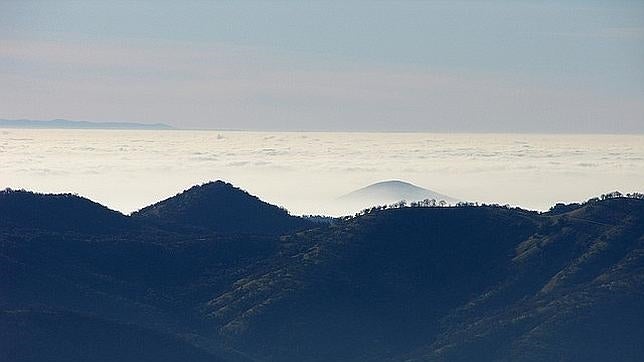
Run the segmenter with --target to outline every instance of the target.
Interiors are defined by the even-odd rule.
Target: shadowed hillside
[[[289,215],[286,210],[264,202],[242,190],[222,181],[216,181],[193,187],[175,196],[135,212],[132,216],[136,219],[165,228],[178,229],[184,229],[188,227],[205,229],[210,231],[272,234],[280,234],[310,227],[314,224],[303,219]]]
[[[571,213],[554,217],[496,207],[428,208],[406,208],[374,212],[327,229],[300,234],[284,241],[283,259],[236,283],[236,288],[211,300],[205,313],[219,325],[221,335],[235,345],[270,360],[352,361],[357,360],[435,360],[444,361],[547,360],[558,359],[578,361],[635,360],[644,353],[644,347],[637,341],[644,339],[643,314],[637,310],[644,306],[641,296],[644,289],[643,228],[644,200],[616,199],[589,204]]]
[[[67,312],[35,312],[22,310],[0,312],[0,340],[8,344],[10,348],[0,348],[0,360],[16,362],[69,361],[86,361],[105,362],[110,361],[133,362],[148,361],[171,362],[176,361],[215,362],[220,360],[177,338],[148,330],[132,325],[122,324]]]
[[[533,361],[554,360],[581,361],[637,361],[644,353],[644,349],[639,341],[644,340],[644,316],[642,312],[644,284],[644,200],[614,199],[589,204],[572,212],[555,217],[546,218],[541,230],[517,246],[506,279],[441,320],[443,330],[430,346],[421,353],[414,354],[417,360],[468,360],[475,359],[512,361],[517,360]]]
[[[3,229],[12,228],[19,228],[40,229],[52,231],[69,231],[73,230],[85,232],[103,232],[121,230],[128,227],[129,221],[126,216],[80,196],[68,194],[41,194],[20,190],[13,190],[7,189],[0,192],[0,225]]]
[[[644,221],[644,200],[619,197],[577,205],[560,205],[547,214],[494,206],[418,207],[375,210],[360,216],[310,225],[223,182],[202,185],[127,217],[80,198],[72,202],[92,207],[86,214],[123,220],[127,227],[114,229],[51,228],[35,214],[19,228],[0,223],[0,327],[0,351],[13,351],[16,360],[36,360],[28,356],[51,356],[50,360],[88,359],[110,361],[129,354],[146,361],[162,352],[164,360],[261,361],[604,361],[634,361],[644,355]],[[20,210],[14,198],[0,210]],[[67,203],[43,203],[53,211]],[[44,196],[19,194],[30,202]],[[273,220],[277,228],[257,220]],[[127,342],[112,336],[123,335]],[[11,332],[20,324],[20,332]]]
[[[406,208],[388,210],[354,219],[326,230],[300,234],[284,240],[283,258],[236,284],[236,288],[210,301],[206,309],[207,315],[220,325],[222,335],[248,349],[257,349],[258,356],[273,356],[274,360],[297,360],[303,353],[313,360],[364,360],[396,356],[419,344],[436,332],[436,321],[451,309],[466,303],[471,295],[483,292],[487,286],[497,283],[506,275],[508,259],[515,246],[538,229],[538,224],[530,216],[501,209],[475,208],[427,208],[419,209]]]

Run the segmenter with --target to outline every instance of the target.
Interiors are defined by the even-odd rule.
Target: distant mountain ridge
[[[339,197],[337,201],[345,207],[353,209],[394,203],[403,200],[409,202],[432,199],[438,202],[442,200],[449,204],[454,204],[459,201],[452,197],[399,180],[389,180],[375,183],[359,189]]]
[[[121,129],[146,130],[169,130],[174,129],[174,127],[161,123],[148,124],[142,123],[120,122],[101,122],[79,121],[74,121],[62,119],[46,120],[30,120],[24,119],[16,120],[0,119],[0,128],[24,128],[47,129]]]

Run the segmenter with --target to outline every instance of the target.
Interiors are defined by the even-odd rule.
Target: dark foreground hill
[[[191,227],[222,232],[261,233],[280,234],[313,226],[310,222],[304,219],[289,215],[286,210],[264,202],[242,190],[222,181],[216,181],[193,187],[175,196],[140,210],[132,215],[135,219],[166,228],[183,230],[187,227]]]
[[[243,281],[230,291],[211,300],[206,311],[220,326],[221,334],[240,347],[275,360],[296,360],[304,355],[310,360],[442,360],[446,361],[547,360],[635,360],[644,355],[644,315],[639,308],[644,307],[644,200],[617,199],[600,202],[557,217],[491,207],[396,209],[366,215],[326,230],[302,234],[285,240],[283,247],[288,256]]]
[[[283,361],[637,361],[644,357],[644,204],[644,200],[617,198],[564,208],[545,214],[491,206],[438,208],[430,207],[387,209],[279,237],[274,234],[214,231],[204,227],[166,229],[144,220],[145,226],[111,234],[58,230],[0,228],[0,306],[3,311],[0,326],[0,351],[17,351],[23,361],[44,360],[28,353],[27,344],[37,344],[37,351],[52,361],[94,353],[93,360],[121,360],[115,350],[130,351],[142,360]],[[161,212],[166,220],[161,226],[177,219]],[[127,336],[127,340],[105,337],[117,334]]]
[[[41,194],[20,190],[13,190],[7,189],[0,192],[0,227],[4,230],[11,228],[41,229],[51,231],[76,231],[94,233],[100,233],[125,229],[129,227],[129,221],[126,216],[85,198],[70,194]]]

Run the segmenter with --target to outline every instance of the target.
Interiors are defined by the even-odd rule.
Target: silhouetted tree
[[[606,194],[603,194],[600,196],[601,200],[611,199],[614,198],[618,198],[623,197],[623,194],[618,191],[614,191]]]

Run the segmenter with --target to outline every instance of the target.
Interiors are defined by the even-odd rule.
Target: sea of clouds
[[[284,206],[295,214],[322,214],[339,215],[356,211],[342,209],[336,201],[339,196],[377,181],[399,179],[463,200],[518,205],[526,208],[543,210],[560,201],[579,201],[612,190],[644,192],[644,135],[550,135],[389,133],[308,133],[286,132],[76,130],[44,130],[0,129],[0,187],[22,188],[43,192],[70,192],[80,194],[114,209],[127,213],[173,195],[195,184],[220,179],[228,181],[269,202]]]

